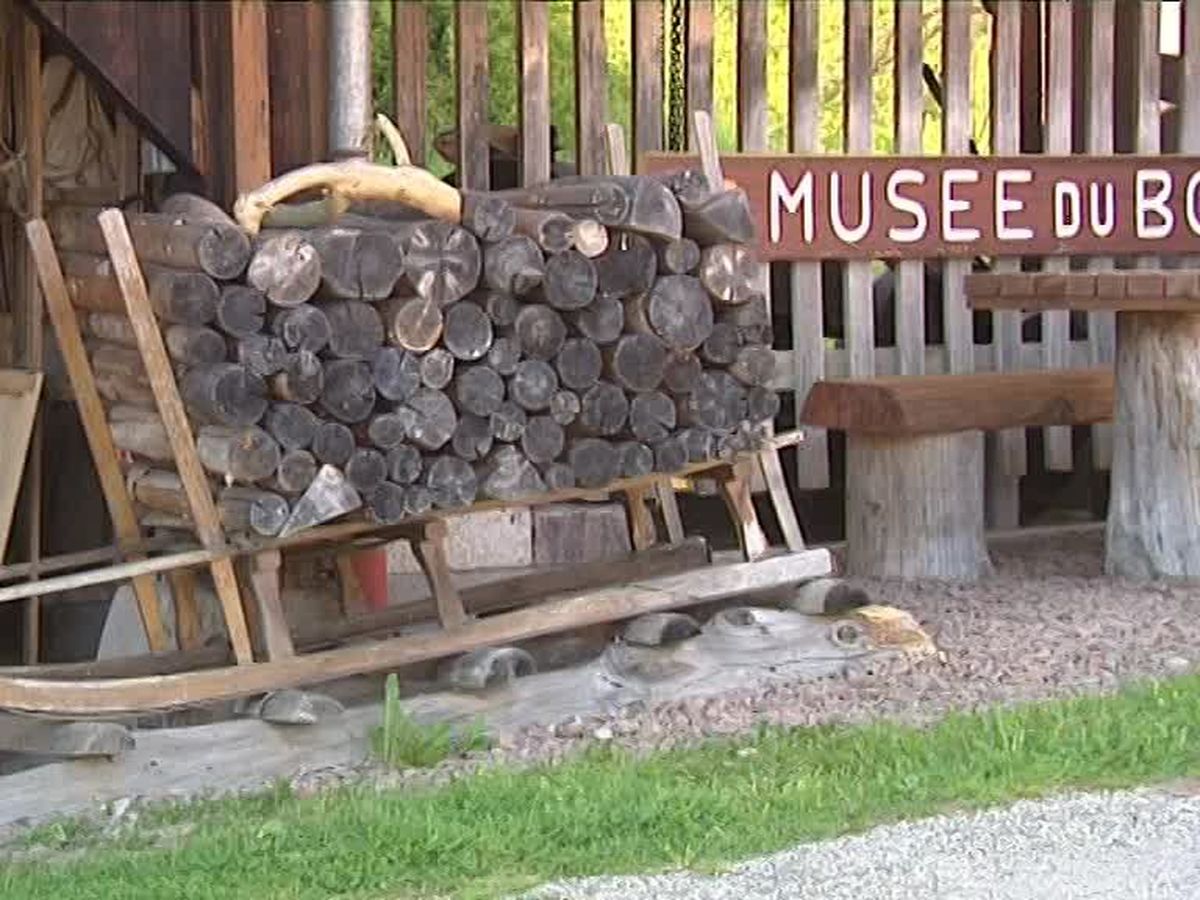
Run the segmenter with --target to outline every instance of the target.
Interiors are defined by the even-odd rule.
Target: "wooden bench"
[[[984,540],[984,431],[1033,426],[1083,425],[1112,420],[1114,379],[1110,369],[1082,369],[952,375],[906,376],[817,382],[807,396],[799,422],[847,434],[846,504],[847,572],[863,576],[973,580],[991,570]]]

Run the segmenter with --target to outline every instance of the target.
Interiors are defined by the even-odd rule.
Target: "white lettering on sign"
[[[1200,236],[1200,214],[1197,210],[1197,193],[1200,188],[1200,172],[1194,172],[1188,180],[1185,192],[1185,215],[1189,228],[1193,235]]]
[[[1170,174],[1164,170],[1159,169],[1139,170],[1136,174],[1135,204],[1136,208],[1135,229],[1137,237],[1148,240],[1167,238],[1174,227],[1174,216],[1167,204],[1171,194],[1172,186]],[[1148,193],[1147,186],[1153,182],[1158,182],[1158,189],[1152,194]],[[1150,213],[1155,214],[1161,221],[1155,225],[1150,222]]]
[[[1110,182],[1098,183],[1093,181],[1089,185],[1089,218],[1091,231],[1098,237],[1107,237],[1115,230],[1116,195],[1115,186]],[[1103,203],[1100,194],[1101,188],[1104,192]]]
[[[955,184],[970,184],[979,182],[979,172],[972,169],[948,169],[943,172],[941,187],[941,215],[943,239],[949,242],[967,242],[980,239],[980,232],[979,228],[954,226],[953,217],[956,212],[967,212],[970,208],[970,202],[954,198],[953,189]]]
[[[1011,226],[1006,222],[1008,214],[1023,211],[1024,203],[1008,196],[1006,188],[1010,184],[1027,184],[1032,182],[1033,172],[1027,169],[1014,170],[1002,169],[997,171],[995,182],[995,226],[997,238],[1001,240],[1031,240],[1034,235],[1032,228]]]
[[[867,234],[871,224],[871,211],[870,194],[871,178],[869,172],[864,171],[860,178],[859,223],[852,227],[846,225],[842,217],[842,196],[841,175],[835,171],[830,177],[830,219],[833,230],[839,239],[846,243],[857,243]]]
[[[891,227],[888,231],[889,239],[898,243],[916,242],[923,238],[928,228],[928,216],[923,206],[918,202],[902,195],[898,189],[900,184],[908,184],[921,185],[925,183],[925,174],[917,170],[901,168],[891,174],[886,183],[885,192],[888,203],[897,210],[913,217],[914,225],[907,227]]]
[[[782,218],[781,206],[791,215],[797,214],[803,205],[802,226],[803,239],[807,243],[811,243],[814,237],[813,178],[812,172],[806,172],[801,178],[794,189],[788,187],[786,180],[780,171],[772,169],[770,180],[769,210],[770,222],[770,238],[773,243],[777,243],[781,240]]]
[[[1075,182],[1067,180],[1058,180],[1054,186],[1054,233],[1056,238],[1063,240],[1076,237],[1082,229],[1083,220],[1082,207],[1082,192]]]

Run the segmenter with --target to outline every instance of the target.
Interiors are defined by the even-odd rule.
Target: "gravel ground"
[[[944,816],[876,828],[864,834],[805,846],[746,863],[718,876],[677,873],[654,877],[595,878],[546,886],[526,896],[543,900],[651,900],[731,900],[735,898],[808,898],[823,900],[889,900],[928,898],[965,900],[1192,900],[1200,889],[1200,799],[1146,790],[1120,793],[1066,795],[1043,801],[1024,801],[1007,808],[966,815]]]

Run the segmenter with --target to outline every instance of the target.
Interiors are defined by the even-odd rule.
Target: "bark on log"
[[[296,496],[307,490],[316,476],[318,465],[315,457],[310,451],[302,449],[294,449],[283,453],[271,484],[273,488],[282,494]]]
[[[541,285],[546,274],[546,264],[541,250],[532,238],[524,235],[514,235],[496,243],[487,245],[483,251],[483,281],[492,291],[516,296],[523,296]]]
[[[389,479],[397,484],[406,485],[412,484],[420,478],[423,467],[423,459],[418,449],[410,444],[403,444],[388,451],[387,458]]]
[[[503,240],[513,234],[516,222],[516,214],[514,208],[506,201],[490,193],[462,191],[462,200],[461,224],[481,241],[492,243]]]
[[[573,249],[550,258],[546,263],[543,293],[546,302],[552,307],[559,310],[577,310],[588,306],[596,296],[598,281],[597,264]]]
[[[475,289],[480,279],[482,267],[482,255],[476,239],[465,229],[443,221],[422,221],[414,227],[405,246],[404,271],[409,284],[417,295],[431,301],[438,306],[445,306],[462,298]]]
[[[270,393],[276,399],[303,404],[313,403],[319,398],[324,386],[324,369],[319,358],[314,354],[304,349],[289,355],[281,371],[270,379]]]
[[[218,495],[217,506],[222,525],[226,531],[252,532],[263,537],[273,537],[279,534],[291,511],[287,500],[278,494],[264,490],[235,485],[224,488]]]
[[[566,176],[525,188],[495,192],[500,196],[517,206],[555,209],[577,218],[593,218],[604,225],[668,239],[681,237],[682,225],[679,204],[669,190],[659,182],[646,176],[630,175],[599,178],[588,176]]]
[[[417,391],[407,402],[407,407],[416,414],[416,419],[409,431],[409,439],[424,450],[435,451],[441,448],[450,440],[457,423],[457,417],[452,403],[447,395],[439,391],[423,388]]]
[[[575,222],[567,215],[551,210],[545,210],[518,208],[514,210],[514,229],[517,234],[526,236],[532,239],[545,254],[560,254],[573,247],[575,238]]]
[[[508,443],[519,441],[527,425],[528,419],[526,411],[512,401],[505,401],[489,416],[489,423],[492,434],[496,440]]]
[[[434,506],[441,508],[456,508],[470,505],[477,498],[478,482],[475,471],[469,463],[453,455],[441,455],[431,460],[426,468],[425,485],[431,493]]]
[[[675,241],[661,242],[656,245],[657,271],[661,274],[692,274],[699,266],[701,255],[700,247],[696,242],[688,238],[682,238]]]
[[[246,282],[264,294],[271,303],[279,307],[296,307],[313,297],[321,283],[321,261],[316,249],[300,231],[289,231],[260,236],[246,272]]]
[[[661,384],[665,370],[667,355],[666,345],[655,335],[639,334],[624,334],[615,345],[604,349],[605,372],[612,380],[631,391],[637,392],[654,390]]]
[[[629,417],[630,430],[638,441],[649,443],[660,441],[666,438],[676,425],[676,414],[675,401],[659,390],[637,394],[630,402]]]
[[[581,402],[578,394],[569,390],[559,390],[551,399],[548,411],[552,418],[559,424],[563,426],[570,425],[578,416],[581,410]]]
[[[157,317],[166,322],[181,324],[202,325],[211,322],[216,314],[219,291],[217,283],[208,275],[197,271],[182,271],[159,267],[143,262],[142,266],[151,305]],[[108,258],[68,252],[62,252],[60,258],[72,305],[85,310],[127,315],[124,299]]]
[[[188,366],[205,365],[224,361],[227,350],[225,339],[218,332],[203,326],[178,325],[170,325],[163,331],[164,343],[171,358],[175,361]]]
[[[658,264],[653,246],[649,240],[637,234],[619,232],[610,239],[608,249],[595,260],[595,268],[597,276],[597,296],[603,299],[619,299],[649,290],[653,286]]]
[[[316,250],[320,260],[321,293],[326,297],[343,300],[380,300],[391,295],[403,272],[403,257],[395,241],[387,233],[333,226],[307,230],[305,235]]]
[[[421,357],[397,347],[386,346],[379,349],[372,359],[372,374],[375,387],[380,396],[394,402],[403,402],[417,390],[421,383]]]
[[[603,367],[603,360],[600,350],[594,342],[586,338],[571,338],[566,340],[555,360],[555,365],[560,381],[565,387],[577,391],[586,390],[599,380]]]
[[[548,463],[560,455],[564,447],[565,439],[563,428],[548,415],[540,415],[529,418],[521,438],[521,447],[526,457],[533,463]]]
[[[505,382],[495,371],[485,365],[476,365],[461,369],[454,379],[453,394],[456,406],[461,411],[485,419],[498,409],[505,396]]]
[[[487,364],[500,375],[506,377],[514,373],[521,359],[521,349],[515,338],[507,336],[501,336],[494,339],[487,356]]]
[[[401,444],[407,436],[407,427],[405,418],[394,412],[383,412],[371,417],[367,431],[369,440],[377,448],[385,452]]]
[[[454,356],[443,347],[438,346],[432,349],[421,357],[419,367],[421,382],[425,387],[434,390],[442,390],[449,386],[454,376],[456,366]]]
[[[156,411],[128,406],[116,405],[109,410],[109,428],[116,449],[156,462],[174,462],[174,454],[164,426]]]
[[[709,336],[700,347],[700,355],[705,362],[715,366],[725,366],[734,362],[741,344],[741,337],[736,326],[728,322],[716,322]]]
[[[726,305],[740,305],[761,294],[758,285],[760,265],[751,248],[743,244],[724,243],[706,247],[702,252],[698,273],[699,281],[716,302]]]
[[[760,345],[752,345],[739,348],[734,361],[728,368],[729,373],[747,386],[764,386],[769,384],[774,374],[775,358],[773,351],[768,347]]]
[[[739,382],[726,372],[718,370],[710,370],[702,373],[694,390],[686,397],[677,402],[678,421],[683,425],[721,431],[732,429],[745,417],[746,399],[745,390]]]
[[[343,423],[352,424],[365,421],[374,410],[376,402],[373,375],[369,364],[360,359],[333,359],[324,362],[324,385],[318,402],[320,407],[326,414]]]
[[[690,393],[695,387],[703,370],[700,361],[693,352],[675,352],[669,353],[664,370],[663,383],[669,393],[681,395]]]
[[[476,304],[468,302],[459,302],[449,306],[443,311],[444,321],[442,341],[447,350],[457,359],[467,361],[479,360],[486,355],[493,341],[493,333],[492,322],[485,312]]]
[[[1200,484],[1200,443],[1196,439],[1196,411],[1200,406],[1200,370],[1197,365],[1196,348],[1200,340],[1200,316],[1184,313],[1117,312],[1116,398],[1113,431],[1113,456],[1107,529],[1105,570],[1109,575],[1136,580],[1200,577],[1200,505],[1195,485]]]
[[[615,384],[602,381],[593,386],[580,398],[581,410],[573,426],[582,434],[596,436],[606,436],[615,435],[621,431],[626,422],[629,406],[625,392]],[[581,474],[576,468],[577,476]]]
[[[190,414],[205,423],[235,427],[252,425],[261,419],[268,405],[266,385],[262,378],[252,373],[242,366],[232,363],[220,363],[211,365],[194,367],[186,372],[179,384],[180,394]]]
[[[655,283],[646,300],[646,319],[656,335],[671,348],[677,350],[692,350],[700,346],[711,334],[714,324],[712,306],[699,280],[687,275],[672,275],[661,278]]]
[[[305,449],[311,446],[321,423],[317,416],[305,406],[290,402],[278,402],[271,404],[263,420],[263,428],[286,450],[296,450]]]
[[[217,204],[200,195],[180,190],[164,197],[158,205],[157,212],[170,216],[179,221],[193,223],[211,223],[237,227],[234,219]]]
[[[389,473],[385,455],[375,448],[355,447],[345,465],[344,473],[348,482],[363,495],[367,494],[383,483]]]
[[[358,300],[342,300],[325,303],[321,308],[329,323],[330,329],[329,352],[344,359],[369,360],[384,342],[384,326],[375,308],[369,304]]]
[[[280,446],[270,434],[255,426],[234,428],[217,426],[200,427],[196,434],[197,454],[203,467],[210,472],[226,480],[249,484],[269,478],[277,469],[281,456]]]
[[[331,335],[331,329],[327,317],[318,307],[307,303],[295,307],[278,310],[271,317],[271,331],[282,340],[287,348],[292,351],[305,350],[316,354],[328,345]]]
[[[283,343],[279,338],[259,333],[238,339],[235,343],[235,360],[253,374],[263,378],[268,378],[285,369],[291,357]]]
[[[491,450],[493,443],[493,434],[491,420],[470,413],[460,415],[451,440],[451,446],[455,454],[461,458],[470,462],[482,460]]]
[[[566,326],[561,316],[551,307],[541,304],[530,304],[523,307],[516,318],[514,325],[515,335],[523,353],[532,359],[551,360],[561,349],[566,337]]]
[[[571,314],[571,321],[577,331],[597,344],[602,346],[614,343],[618,340],[624,328],[624,307],[620,301],[596,299],[589,307]]]
[[[405,502],[406,492],[404,488],[390,481],[385,481],[368,494],[365,499],[368,513],[373,520],[381,524],[393,524],[403,519],[406,513]]]
[[[593,438],[582,438],[571,442],[567,451],[567,460],[575,477],[576,483],[582,488],[596,488],[604,486],[616,479],[619,475],[620,458],[613,445],[609,441]]]
[[[387,304],[384,310],[384,319],[387,323],[388,340],[394,345],[413,352],[425,352],[433,348],[441,337],[443,326],[443,318],[440,307],[435,301],[417,297],[399,298]]]
[[[615,447],[619,460],[619,477],[626,478],[642,477],[651,473],[654,469],[655,458],[653,450],[647,445],[638,441],[625,441],[616,443]]]
[[[553,396],[558,389],[558,377],[553,367],[548,363],[540,359],[526,359],[519,363],[515,372],[508,380],[508,395],[511,400],[527,411],[535,412],[547,409]]]
[[[505,445],[495,449],[480,467],[479,494],[486,498],[496,500],[511,500],[527,497],[545,491],[545,484],[538,470],[522,452],[512,445]]]
[[[318,462],[340,468],[345,465],[354,449],[355,441],[352,431],[343,423],[331,421],[324,421],[319,426],[312,442],[312,451]]]
[[[233,337],[243,337],[260,332],[264,326],[267,303],[265,295],[254,288],[239,284],[230,284],[222,286],[216,308],[216,324],[227,334]]]

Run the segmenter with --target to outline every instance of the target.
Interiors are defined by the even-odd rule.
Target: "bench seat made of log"
[[[847,572],[859,576],[975,580],[991,570],[984,540],[984,432],[1019,427],[1088,425],[1113,419],[1114,378],[1111,368],[950,375],[906,376],[816,382],[808,394],[799,420],[803,424],[847,433],[846,506]]]

